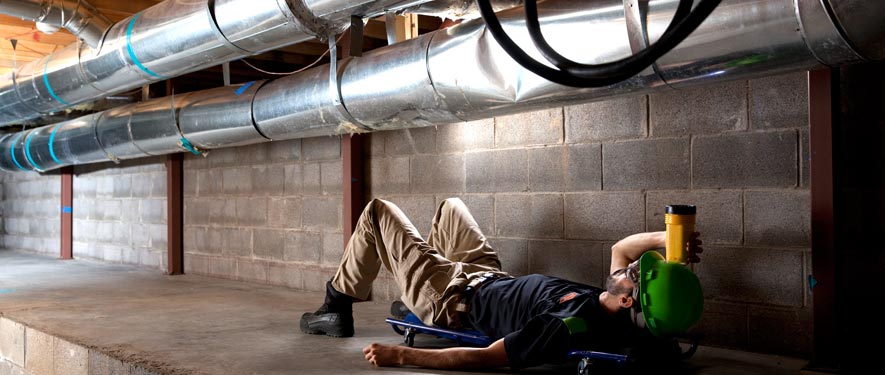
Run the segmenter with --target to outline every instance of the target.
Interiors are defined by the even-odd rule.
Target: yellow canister
[[[686,248],[691,235],[695,230],[695,224],[696,206],[690,205],[666,205],[665,210],[666,238],[666,260],[669,262],[688,263]]]

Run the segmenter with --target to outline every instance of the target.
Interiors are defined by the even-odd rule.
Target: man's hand
[[[700,233],[698,232],[693,232],[690,237],[687,248],[687,255],[688,263],[696,263],[700,262],[700,257],[697,255],[703,252],[703,248],[700,246],[704,243],[699,239]]]
[[[367,361],[373,365],[380,367],[402,365],[402,347],[372,343],[363,349],[363,352]]]
[[[459,347],[440,349],[423,349],[400,346],[395,346],[373,343],[363,349],[366,360],[376,366],[415,366],[428,368],[461,370],[504,367],[509,363],[502,338],[487,347],[483,348]]]

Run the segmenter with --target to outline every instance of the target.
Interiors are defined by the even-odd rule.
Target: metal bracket
[[[353,125],[349,128],[355,132],[359,131],[356,129],[364,130],[368,129],[364,125],[358,122],[349,112],[344,105],[341,95],[339,74],[343,74],[343,70],[347,64],[347,60],[342,64],[338,64],[336,38],[332,34],[328,39],[330,55],[329,74],[329,87],[332,103],[343,119]]]
[[[647,22],[649,0],[623,0],[627,30],[628,30],[628,36],[632,52],[635,54],[649,46]]]
[[[387,41],[388,45],[392,45],[397,42],[396,31],[396,15],[393,11],[385,13],[385,24],[387,36]]]
[[[363,52],[364,32],[364,25],[363,20],[361,17],[353,15],[350,20],[350,41],[349,56],[354,57],[361,57]]]

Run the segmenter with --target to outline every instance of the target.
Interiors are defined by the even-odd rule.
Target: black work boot
[[[323,334],[335,337],[350,337],[354,335],[354,324],[352,310],[353,298],[349,296],[339,292],[332,287],[331,282],[327,282],[326,287],[326,294],[324,303],[316,312],[303,314],[300,321],[300,328],[303,333],[312,334]]]

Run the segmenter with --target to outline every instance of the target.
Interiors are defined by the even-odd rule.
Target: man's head
[[[620,309],[630,309],[632,318],[639,326],[646,327],[656,336],[663,336],[684,332],[699,320],[703,306],[703,296],[699,281],[694,273],[682,264],[666,262],[658,252],[646,252],[639,260],[630,264],[627,268],[614,272],[607,278],[605,287],[611,298],[615,298]]]

